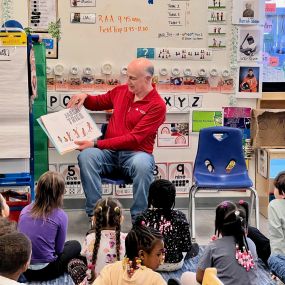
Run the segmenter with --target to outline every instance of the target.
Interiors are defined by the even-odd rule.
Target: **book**
[[[77,149],[79,147],[73,142],[76,141],[94,140],[102,135],[102,134],[98,127],[93,119],[83,106],[79,108],[72,108],[64,109],[60,111],[41,116],[37,120],[39,124],[47,135],[57,150],[61,155],[66,153]]]

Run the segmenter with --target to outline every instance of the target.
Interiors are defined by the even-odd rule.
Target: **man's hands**
[[[84,102],[88,95],[86,94],[76,94],[74,95],[73,95],[67,105],[67,108],[71,108],[76,106],[78,107],[82,106]]]
[[[74,143],[78,145],[77,151],[78,150],[80,150],[81,151],[87,148],[91,148],[94,147],[94,141],[91,141],[85,140],[83,141],[75,141]]]

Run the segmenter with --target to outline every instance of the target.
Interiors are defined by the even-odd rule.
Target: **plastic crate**
[[[19,192],[11,190],[7,190],[9,191],[5,191],[1,192],[1,193],[5,199],[10,209],[10,212],[9,219],[14,221],[18,222],[19,216],[22,209],[26,206],[31,203],[31,196],[29,192],[25,192],[19,191]]]

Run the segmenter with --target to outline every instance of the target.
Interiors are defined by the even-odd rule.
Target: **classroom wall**
[[[70,1],[58,0],[58,16],[61,20],[62,28],[62,37],[58,45],[58,59],[48,59],[47,63],[49,67],[54,68],[58,63],[63,65],[67,74],[72,66],[78,66],[80,71],[88,65],[94,69],[95,78],[107,77],[101,73],[101,68],[104,63],[110,63],[112,67],[112,75],[124,81],[124,77],[120,72],[122,67],[126,66],[128,62],[137,56],[137,48],[203,48],[208,49],[209,9],[210,1],[206,0],[196,1],[154,1],[138,0],[128,0],[116,1],[106,0],[96,0],[96,7],[71,7]],[[225,69],[231,70],[231,60],[232,46],[231,42],[232,28],[230,17],[232,1],[228,0],[222,1],[226,7],[224,11],[227,16],[227,22],[223,25],[227,28],[226,39],[226,48],[212,50],[212,60],[207,61],[191,60],[167,60],[153,59],[158,80],[166,79],[159,74],[160,68],[166,68],[170,77],[172,68],[179,68],[182,75],[185,68],[190,68],[194,76],[202,67],[208,73],[212,68],[216,68],[219,74]],[[197,149],[198,133],[190,133],[189,140],[189,147],[177,148],[155,148],[154,154],[157,162],[182,162],[187,161],[194,162]],[[248,107],[255,108],[257,99],[251,99],[234,98],[234,94],[227,94],[208,92],[199,94],[202,98],[202,110],[220,110],[226,106]],[[13,17],[24,25],[28,27],[28,0],[14,1]],[[71,16],[73,12],[88,13],[96,13],[96,24],[77,24],[71,23]],[[55,150],[50,150],[50,164],[71,163],[76,163],[76,152],[60,157]],[[189,112],[167,113],[167,122],[178,122],[191,121],[191,107]],[[179,20],[171,19],[169,7],[177,4],[181,5]],[[250,175],[254,182],[254,163],[251,159],[250,166]],[[105,119],[105,114],[98,114],[95,119],[102,123]],[[172,21],[180,21],[181,25],[172,25]],[[118,28],[126,29],[126,32],[115,32]],[[160,91],[161,95],[170,93],[174,91]],[[64,92],[50,92],[56,96]],[[137,31],[140,25],[146,31]],[[174,90],[175,94],[184,93],[178,90]]]

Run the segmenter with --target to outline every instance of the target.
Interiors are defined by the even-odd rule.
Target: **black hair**
[[[95,233],[95,241],[92,258],[92,263],[95,269],[101,237],[101,232],[103,228],[114,228],[116,233],[116,256],[117,260],[120,260],[120,245],[121,247],[120,239],[121,225],[122,211],[122,207],[118,200],[110,197],[106,197],[98,200],[94,207],[94,213],[95,223],[94,227]]]
[[[136,258],[139,257],[139,251],[142,250],[149,254],[153,249],[157,242],[163,240],[163,237],[161,233],[157,230],[153,228],[143,225],[138,222],[137,221],[131,230],[127,235],[125,241],[126,257],[131,261],[133,266],[136,266]]]
[[[241,251],[245,248],[248,252],[248,245],[246,239],[246,235],[248,224],[248,203],[242,200],[238,204],[231,201],[225,201],[219,204],[216,209],[215,229],[215,233],[218,237],[221,233],[222,236],[234,236],[236,243]]]
[[[170,210],[174,208],[175,204],[176,190],[175,185],[168,180],[164,179],[158,179],[151,183],[149,190],[148,201],[148,207],[150,208],[152,207],[163,210],[164,214],[167,215],[170,211]]]
[[[276,188],[277,188],[280,195],[284,195],[285,193],[285,171],[283,171],[279,173],[275,178],[273,183]]]
[[[32,247],[31,242],[24,234],[17,232],[13,232],[0,237],[0,275],[5,275],[3,276],[9,275],[15,273],[21,269],[30,259]]]

